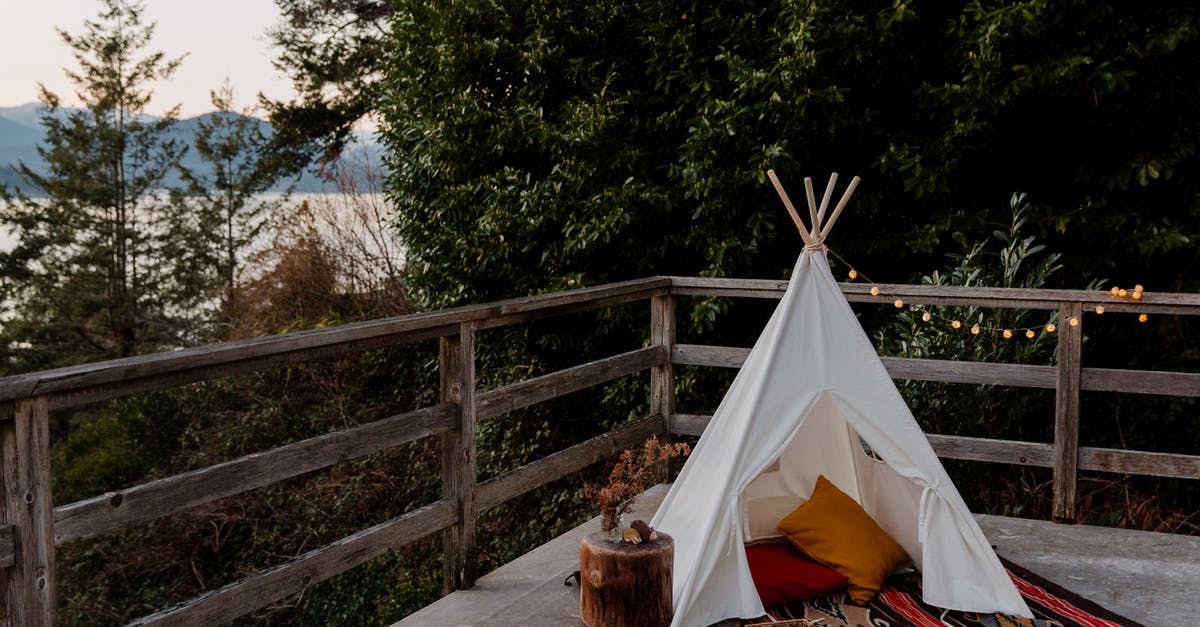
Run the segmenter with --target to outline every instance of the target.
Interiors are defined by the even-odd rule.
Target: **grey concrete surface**
[[[1151,627],[1167,627],[1200,624],[1200,537],[1194,537],[1085,526],[1060,525],[1044,521],[977,515],[981,527],[1001,555],[1059,585],[1116,612]],[[481,578],[473,589],[454,592],[397,623],[404,627],[452,627],[481,625],[500,627],[581,627],[578,587],[563,585],[564,579],[578,568],[578,547],[583,535],[600,529],[598,517],[543,545]],[[659,484],[640,497],[628,519],[650,519],[668,488]]]
[[[981,528],[1002,556],[1049,580],[1106,608],[1151,627],[1169,627],[1200,624],[1200,537],[1147,532],[1081,525],[1061,525],[1043,521],[995,516],[977,515]]]

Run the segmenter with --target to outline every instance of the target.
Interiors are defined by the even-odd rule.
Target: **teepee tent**
[[[819,474],[854,499],[908,554],[923,577],[923,598],[931,605],[954,610],[1032,616],[907,407],[831,274],[822,243],[857,185],[856,176],[827,222],[822,225],[836,178],[834,173],[818,210],[809,178],[805,182],[813,229],[807,230],[772,171],[768,173],[806,243],[783,297],[651,523],[675,538],[673,626],[703,626],[728,618],[762,616],[765,612],[750,574],[743,543],[775,534],[775,525],[812,494]]]

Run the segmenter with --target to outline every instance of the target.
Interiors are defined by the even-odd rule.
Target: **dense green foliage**
[[[879,352],[884,355],[936,359],[950,358],[973,362],[1051,364],[1058,336],[1045,331],[1045,324],[1061,324],[1056,313],[1023,309],[999,310],[974,307],[915,307],[902,309],[891,322],[875,331]],[[933,433],[959,433],[980,437],[1032,441],[1051,441],[1053,423],[1020,419],[1025,416],[1053,414],[1053,395],[1030,391],[1008,398],[987,386],[970,385],[949,394],[946,384],[916,381],[898,382],[913,413],[926,431]],[[986,240],[969,245],[963,240],[964,252],[950,256],[954,265],[944,273],[935,271],[921,278],[922,284],[1027,288],[1042,288],[1061,268],[1058,254],[1047,254],[1044,247],[1022,232],[1029,210],[1022,197],[1014,195],[1011,226]],[[1000,329],[1016,329],[1015,340],[1003,338]],[[1024,329],[1034,330],[1035,338],[1025,342]],[[968,331],[973,325],[985,330],[974,336]],[[956,330],[948,323],[957,319],[963,326]],[[932,315],[929,321],[922,319],[925,313]]]
[[[1040,210],[1028,216],[1031,230],[1063,255],[1064,270],[1055,284],[1076,287],[1099,275],[1144,281],[1150,289],[1192,289],[1200,213],[1197,110],[1197,10],[1131,2],[780,2],[540,2],[398,3],[393,27],[396,44],[384,74],[383,138],[391,149],[389,189],[420,293],[433,306],[655,274],[777,276],[791,265],[800,243],[762,175],[773,166],[799,197],[800,177],[836,170],[865,177],[859,196],[831,242],[835,249],[882,280],[904,280],[958,245],[947,236],[956,231],[975,242],[1008,220],[1005,200],[1015,191],[1025,191]]]

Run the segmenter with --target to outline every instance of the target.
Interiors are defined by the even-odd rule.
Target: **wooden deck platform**
[[[1200,616],[1200,537],[1194,537],[1086,526],[1060,525],[1044,521],[979,515],[980,525],[1001,555],[1099,604],[1150,627],[1197,624]],[[578,567],[578,545],[584,535],[599,528],[597,518],[541,546],[480,579],[474,588],[452,593],[396,624],[403,627],[434,626],[441,627],[474,625],[526,627],[580,626],[578,587],[564,585],[564,579]],[[649,490],[639,501],[632,517],[649,519],[667,491],[662,484]]]

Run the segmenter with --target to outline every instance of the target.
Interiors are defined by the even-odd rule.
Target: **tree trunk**
[[[660,532],[654,541],[638,544],[606,541],[602,533],[594,533],[585,537],[580,548],[581,615],[585,623],[591,627],[666,627],[673,620],[672,581],[674,547],[672,538]]]

